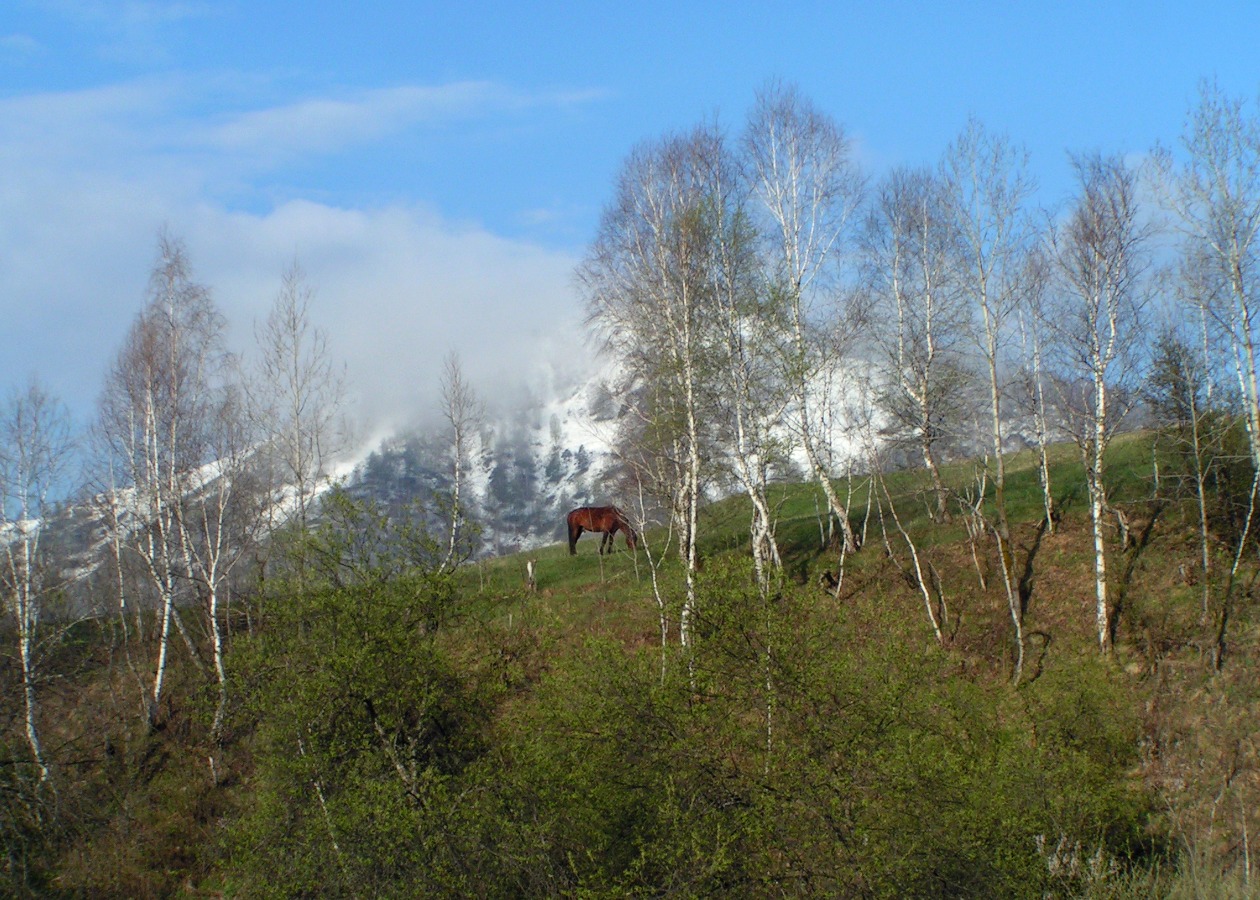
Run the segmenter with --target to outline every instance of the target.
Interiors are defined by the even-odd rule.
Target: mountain
[[[610,439],[616,423],[617,407],[600,377],[578,383],[552,381],[541,388],[523,390],[521,398],[486,415],[472,437],[463,491],[471,516],[482,528],[480,555],[494,555],[522,550],[563,539],[563,515],[575,506],[610,502],[602,479],[611,462]],[[389,509],[414,499],[427,500],[452,488],[452,464],[449,434],[440,428],[413,428],[387,438],[344,478],[344,487],[352,496],[371,498]]]

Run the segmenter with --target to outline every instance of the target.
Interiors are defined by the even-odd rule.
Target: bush
[[[459,884],[459,858],[450,839],[459,806],[450,800],[450,782],[484,752],[483,733],[488,705],[475,680],[458,673],[441,648],[431,627],[433,606],[450,591],[448,582],[441,577],[419,575],[355,588],[324,588],[268,601],[273,614],[265,635],[255,640],[240,663],[251,691],[245,713],[255,724],[255,805],[232,831],[229,855],[237,876],[251,895],[295,896],[410,893],[419,884],[447,892]]]

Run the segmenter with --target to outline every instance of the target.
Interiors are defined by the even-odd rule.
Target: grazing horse
[[[600,507],[582,507],[572,510],[567,516],[569,550],[571,555],[576,555],[576,542],[584,531],[603,532],[599,553],[605,554],[605,548],[612,548],[616,532],[621,531],[625,533],[627,547],[632,550],[636,547],[637,535],[624,514],[616,506],[604,506]]]

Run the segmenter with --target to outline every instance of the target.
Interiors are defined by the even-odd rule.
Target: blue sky
[[[317,292],[313,314],[346,364],[362,422],[406,419],[430,407],[441,356],[454,348],[485,395],[533,375],[533,361],[581,340],[581,317],[571,278],[624,158],[635,144],[713,117],[737,129],[758,88],[774,77],[790,82],[845,126],[874,178],[894,165],[933,163],[971,115],[1027,145],[1045,204],[1060,202],[1070,189],[1067,151],[1145,153],[1158,141],[1174,145],[1201,78],[1215,78],[1229,94],[1253,99],[1260,88],[1260,4],[1239,2],[1084,2],[580,3],[271,2],[260,0],[8,0],[0,13],[0,314],[5,324],[0,390],[13,389],[34,372],[86,423],[105,372],[143,298],[161,226],[185,240],[196,272],[233,322],[232,343],[247,351],[254,320],[264,316],[286,265],[297,257]]]

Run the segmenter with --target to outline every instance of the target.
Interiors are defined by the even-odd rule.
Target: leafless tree
[[[458,355],[452,351],[445,359],[441,381],[442,412],[450,428],[449,437],[452,472],[447,553],[441,565],[442,570],[448,570],[463,561],[456,556],[466,544],[466,518],[463,491],[471,442],[484,418],[483,408],[472,387],[465,378]]]
[[[345,389],[344,371],[336,366],[330,354],[326,332],[311,322],[309,307],[313,292],[301,267],[295,262],[283,274],[280,290],[265,321],[255,329],[259,356],[251,388],[252,404],[276,467],[277,489],[283,494],[291,493],[292,519],[300,533],[306,531],[310,506],[328,478],[328,462],[341,448],[345,433],[338,420]]]
[[[826,403],[816,395],[827,367],[840,367],[860,334],[859,307],[838,289],[838,273],[851,237],[850,226],[863,198],[865,184],[843,129],[792,88],[774,84],[758,95],[746,129],[743,152],[754,197],[759,201],[765,245],[764,279],[766,296],[781,306],[785,328],[781,345],[785,382],[790,385],[793,410],[790,419],[808,463],[841,527],[847,553],[857,549],[857,541],[846,508],[832,485],[831,456],[822,424]],[[824,300],[838,301],[824,310]]]
[[[1092,155],[1073,159],[1079,188],[1067,220],[1053,231],[1052,243],[1056,280],[1053,313],[1056,326],[1051,351],[1056,364],[1059,406],[1063,425],[1078,446],[1084,463],[1093,529],[1095,566],[1096,626],[1100,651],[1110,651],[1113,626],[1108,603],[1104,516],[1110,511],[1106,490],[1105,453],[1137,393],[1134,381],[1138,371],[1142,315],[1149,299],[1149,243],[1153,229],[1139,217],[1137,174],[1119,158]]]
[[[1021,277],[1027,272],[1026,259],[1036,238],[1025,207],[1034,185],[1027,171],[1027,153],[1005,137],[988,132],[979,121],[971,120],[947,151],[942,171],[950,198],[956,245],[960,252],[957,259],[959,285],[971,302],[975,324],[974,336],[988,380],[990,439],[993,452],[995,517],[1001,538],[1009,548],[1010,538],[1005,498],[1005,469],[1003,441],[1002,402],[1005,387],[1004,354],[1008,349],[1010,318],[1025,287]]]
[[[1256,342],[1257,294],[1260,276],[1260,116],[1239,101],[1228,97],[1213,83],[1202,84],[1198,106],[1191,112],[1182,140],[1187,161],[1179,168],[1168,150],[1157,153],[1167,204],[1173,209],[1185,240],[1185,256],[1193,266],[1198,287],[1193,293],[1228,337],[1244,404],[1254,469],[1260,471],[1260,376]]]
[[[1198,514],[1202,619],[1206,624],[1210,613],[1212,562],[1210,520],[1210,481],[1222,462],[1224,432],[1236,419],[1223,414],[1219,402],[1205,307],[1199,306],[1198,322],[1179,315],[1164,324],[1155,342],[1150,373],[1144,395],[1160,431],[1160,439],[1170,443],[1183,467],[1176,474],[1191,480]],[[1191,297],[1197,294],[1195,270],[1182,268],[1180,289]]]
[[[1027,288],[1018,309],[1018,319],[1024,365],[1020,380],[1021,393],[1025,409],[1032,414],[1038,453],[1039,480],[1042,492],[1046,531],[1051,534],[1055,532],[1057,515],[1053,499],[1048,450],[1050,438],[1043,356],[1046,339],[1046,317],[1043,312],[1049,278],[1049,262],[1044,252],[1036,251],[1029,255],[1028,270],[1025,282]]]
[[[955,255],[942,182],[930,172],[900,169],[890,173],[881,186],[863,232],[865,282],[872,295],[873,332],[884,362],[881,404],[896,435],[917,449],[932,481],[937,522],[948,519],[948,495],[940,474],[937,444],[957,426],[957,415],[966,398],[968,375],[961,346],[967,332],[967,313],[951,262]]]
[[[224,323],[206,288],[193,280],[184,245],[164,231],[160,236],[158,259],[150,281],[148,302],[134,322],[105,381],[96,432],[110,486],[107,501],[121,554],[138,560],[156,597],[159,614],[158,654],[145,708],[150,722],[157,722],[168,661],[171,624],[175,624],[197,665],[201,660],[178,611],[190,585],[183,521],[185,499],[209,458],[209,433],[215,420],[215,396],[226,358],[222,346]]]
[[[49,571],[42,556],[41,539],[55,492],[65,488],[63,481],[73,449],[68,412],[33,379],[24,391],[11,393],[0,410],[0,546],[4,551],[0,563],[0,584],[5,608],[13,615],[21,671],[26,739],[41,782],[49,779],[49,769],[39,736],[36,688],[42,609],[46,593],[57,586],[57,577]]]
[[[224,629],[222,620],[234,570],[255,548],[261,532],[269,499],[259,467],[256,436],[251,432],[242,392],[234,380],[210,386],[213,393],[204,411],[211,417],[206,434],[205,464],[189,472],[186,493],[178,511],[185,568],[202,595],[211,642],[212,658],[219,696],[211,732],[217,738],[221,733],[228,700],[228,684],[224,658]]]
[[[1257,300],[1260,283],[1260,113],[1240,100],[1226,96],[1217,84],[1206,82],[1201,86],[1198,104],[1190,113],[1182,138],[1186,161],[1180,166],[1166,149],[1157,153],[1167,205],[1171,208],[1184,239],[1182,271],[1192,276],[1183,280],[1183,295],[1201,308],[1229,350],[1213,354],[1219,359],[1227,355],[1239,389],[1254,476],[1249,496],[1246,525],[1234,552],[1234,560],[1220,610],[1216,656],[1218,667],[1222,664],[1234,582],[1254,525],[1257,500],[1260,496],[1260,393],[1256,338]]]
[[[958,283],[970,302],[974,339],[986,378],[988,398],[987,412],[993,463],[994,513],[990,529],[995,541],[1016,644],[1014,680],[1021,676],[1023,655],[1022,604],[1015,590],[1013,547],[1007,511],[1002,400],[1008,386],[1004,360],[1009,351],[1011,319],[1027,286],[1023,280],[1035,235],[1025,206],[1034,186],[1027,172],[1027,153],[1005,137],[987,131],[979,121],[971,120],[947,151],[941,169],[950,201]]]

